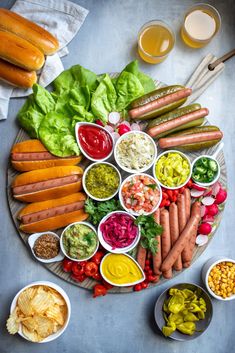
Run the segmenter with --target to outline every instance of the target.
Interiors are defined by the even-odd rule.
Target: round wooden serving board
[[[30,248],[28,244],[28,235],[19,230],[19,222],[17,219],[17,215],[20,210],[24,204],[16,200],[12,196],[11,189],[11,185],[13,180],[18,173],[12,168],[9,162],[7,173],[7,192],[9,208],[11,213],[12,218],[18,233],[27,247],[34,260],[37,261],[33,256],[31,252]],[[83,283],[76,282],[72,280],[69,273],[65,273],[62,269],[61,262],[56,262],[47,264],[41,263],[44,266],[49,270],[64,280],[77,286],[91,290],[97,282],[93,280],[88,278]],[[197,247],[194,252],[192,263],[194,263],[197,259],[206,249],[219,226],[222,217],[223,209],[218,215],[214,226],[213,231],[210,236],[207,244],[201,247]],[[223,152],[221,150],[217,158],[221,168],[221,176],[219,180],[224,187],[228,186],[227,185],[227,177],[225,161]],[[111,290],[108,291],[111,293],[128,293],[133,292],[133,287],[115,287]],[[29,138],[25,131],[21,129],[18,134],[14,142],[15,143],[23,141]],[[198,156],[202,154],[202,151],[193,152],[187,153],[191,161]],[[204,154],[212,155],[216,148],[216,146],[203,151],[203,155]],[[150,284],[149,288],[150,287],[157,286],[168,280],[161,278],[159,282],[155,284]],[[173,271],[173,277],[183,272]],[[157,87],[164,85],[158,81],[155,81]],[[56,230],[57,234],[61,234],[62,230]],[[158,155],[162,152],[158,147]],[[85,167],[88,164],[84,162],[83,166]],[[186,269],[182,270],[185,271]]]

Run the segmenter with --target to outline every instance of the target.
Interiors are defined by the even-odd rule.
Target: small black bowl
[[[196,322],[197,331],[192,335],[187,335],[182,333],[177,330],[172,333],[169,337],[175,340],[180,341],[188,341],[196,338],[203,334],[209,326],[213,315],[213,309],[211,300],[209,296],[204,289],[197,285],[192,283],[179,283],[167,289],[159,296],[155,305],[154,314],[155,320],[160,331],[162,332],[162,327],[166,324],[163,315],[163,305],[165,300],[169,298],[168,291],[172,288],[181,289],[179,290],[188,289],[196,292],[196,294],[201,297],[205,300],[207,309],[205,313],[205,318]]]

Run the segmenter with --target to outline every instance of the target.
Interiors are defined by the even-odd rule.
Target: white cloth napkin
[[[68,54],[67,44],[72,40],[82,25],[88,13],[88,10],[76,4],[66,0],[17,0],[11,9],[12,11],[16,12],[43,27],[54,35],[58,40],[60,44],[60,50],[55,54],[51,56],[47,56],[45,63],[39,75],[38,83],[45,87],[51,83],[64,69],[63,65],[60,58]],[[7,118],[9,101],[11,97],[21,97],[29,95],[32,91],[31,89],[26,89],[14,88],[10,85],[1,81],[0,86],[0,120]]]
[[[190,77],[185,84],[186,87],[192,88],[192,94],[188,97],[186,102],[185,105],[191,104],[193,102],[204,92],[207,88],[223,71],[225,67],[226,66],[222,63],[215,67],[215,69],[211,71],[208,69],[208,65],[212,63],[217,59],[214,55],[210,54],[208,54],[202,61]]]

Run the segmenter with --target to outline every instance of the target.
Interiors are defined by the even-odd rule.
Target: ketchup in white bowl
[[[109,158],[112,154],[114,145],[112,137],[110,133],[102,127],[92,123],[77,123],[75,128],[75,132],[78,144],[83,154],[89,159],[93,161],[103,161]]]

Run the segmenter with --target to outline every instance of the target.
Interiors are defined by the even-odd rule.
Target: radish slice
[[[202,246],[206,244],[208,241],[208,237],[207,235],[203,235],[199,234],[196,238],[196,243],[198,246]]]
[[[141,130],[139,124],[135,123],[134,122],[131,126],[131,130],[134,131],[140,131]]]
[[[199,197],[203,196],[204,192],[204,188],[203,190],[191,189],[190,194],[191,192],[191,196],[195,198],[199,198]]]
[[[202,205],[201,206],[201,217],[204,217],[206,214],[206,206]]]
[[[112,126],[108,125],[107,125],[103,127],[105,128],[105,129],[111,133],[115,132],[114,131],[114,128]]]
[[[212,190],[213,189],[209,188],[207,189],[206,189],[203,196],[211,196],[212,194]]]
[[[129,122],[127,121],[122,121],[121,124],[123,124],[129,127],[130,129],[131,127],[131,126]]]
[[[216,182],[212,187],[212,195],[215,196],[217,195],[220,190],[221,186],[219,182]]]
[[[214,216],[206,214],[206,216],[205,214],[202,220],[204,222],[209,223],[213,223],[214,221]]]
[[[203,187],[198,185],[194,183],[192,183],[192,188],[198,190],[198,191],[202,191],[206,190],[206,187]]]
[[[202,204],[206,206],[208,206],[212,205],[215,201],[215,199],[211,196],[207,196],[202,199]]]
[[[109,112],[108,119],[110,123],[115,125],[119,122],[121,117],[119,112],[111,112],[110,114]]]
[[[114,145],[116,143],[120,136],[117,132],[113,132],[112,135],[114,141]]]

